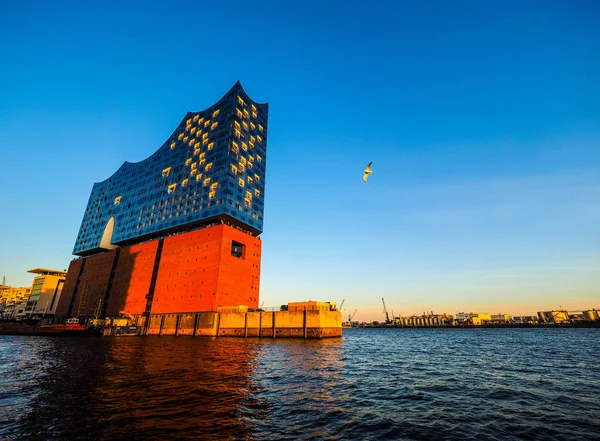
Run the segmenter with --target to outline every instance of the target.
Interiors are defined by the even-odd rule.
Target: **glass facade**
[[[191,229],[220,220],[239,226],[254,235],[261,234],[263,223],[268,113],[268,105],[252,102],[238,81],[228,93],[215,104],[204,111],[188,113],[172,135],[153,155],[137,163],[126,162],[107,180],[94,184],[73,251],[75,255],[88,255],[102,250],[103,236],[111,218],[112,234],[109,238],[111,244],[122,245],[187,229]]]

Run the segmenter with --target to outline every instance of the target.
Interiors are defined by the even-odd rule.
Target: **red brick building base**
[[[261,240],[227,225],[222,224],[126,247],[71,261],[56,314],[56,318],[77,317],[113,317],[123,312],[135,315],[216,311],[219,306],[246,305],[250,308],[258,308],[258,299],[260,276]]]

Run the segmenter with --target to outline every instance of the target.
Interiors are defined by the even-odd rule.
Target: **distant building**
[[[56,310],[60,297],[67,273],[66,271],[55,270],[44,268],[35,268],[27,272],[38,275],[33,279],[29,297],[28,297],[25,308],[20,314],[28,318],[41,318],[47,316],[53,316]]]
[[[582,313],[583,316],[583,320],[587,321],[591,321],[600,320],[600,309],[595,308],[591,310],[584,310]]]
[[[455,321],[457,325],[471,325],[478,326],[490,323],[492,322],[491,314],[479,313],[472,313],[474,312],[466,313],[457,313],[455,316]]]
[[[19,302],[28,296],[30,292],[30,287],[15,287],[4,285],[0,285],[0,303]]]
[[[508,314],[492,314],[491,317],[491,323],[496,324],[507,324],[512,322],[512,316]]]
[[[564,322],[570,322],[570,317],[569,312],[564,310],[554,310],[552,311],[539,311],[537,312],[539,323],[551,323],[558,324]]]
[[[538,317],[536,316],[515,316],[512,321],[516,324],[537,324],[538,322]]]

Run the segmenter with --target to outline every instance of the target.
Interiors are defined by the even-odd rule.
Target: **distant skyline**
[[[382,296],[394,314],[471,311],[528,315],[542,309],[600,307],[600,28],[600,4],[592,1],[499,2],[443,1],[357,4],[345,2],[230,2],[223,4],[138,2],[91,4],[23,1],[0,5],[0,44],[4,68],[0,72],[0,150],[3,167],[0,176],[0,274],[13,286],[30,286],[32,267],[67,268],[93,182],[105,180],[125,161],[136,162],[149,156],[166,140],[187,111],[200,111],[215,102],[239,79],[252,99],[270,104],[260,302],[269,307],[300,300],[345,301],[344,317],[358,309],[355,320],[382,320]],[[366,185],[362,180],[363,169],[373,160],[372,172]]]

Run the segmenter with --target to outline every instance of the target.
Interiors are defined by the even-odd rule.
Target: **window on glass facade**
[[[169,185],[168,190],[168,194],[172,194],[175,191],[177,184],[171,184],[173,185]]]
[[[121,201],[121,198],[123,197],[119,196],[117,197],[116,197],[114,201],[114,205],[119,205]]]
[[[170,167],[163,169],[162,174],[163,177],[168,177],[170,173],[171,169],[171,167]]]

